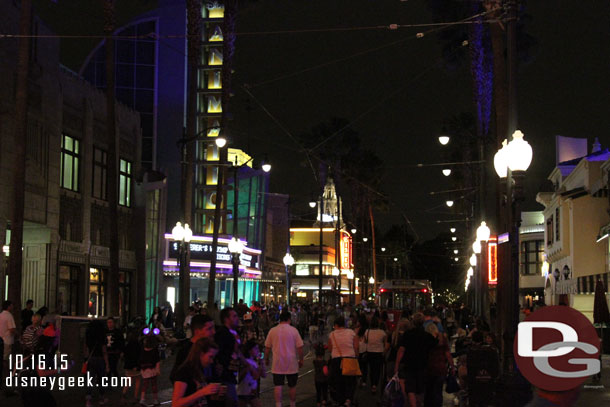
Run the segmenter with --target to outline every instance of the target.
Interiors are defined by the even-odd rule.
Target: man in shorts
[[[268,335],[265,342],[265,363],[269,366],[269,357],[272,350],[273,354],[273,362],[271,371],[273,375],[275,403],[277,407],[282,407],[282,388],[286,379],[288,383],[290,400],[290,407],[296,407],[296,387],[298,376],[298,371],[303,365],[303,341],[297,329],[290,325],[291,319],[291,314],[286,308],[280,315],[280,323],[269,331]]]

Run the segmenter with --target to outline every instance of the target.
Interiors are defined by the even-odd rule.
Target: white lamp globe
[[[374,284],[375,282],[375,280],[373,276],[371,276],[368,281],[369,281],[369,284]]]
[[[454,259],[455,262],[458,262],[459,260],[458,256],[457,258],[456,256]]]
[[[363,242],[368,242],[368,238],[367,237],[363,237],[362,241],[363,239]]]
[[[443,169],[442,172],[444,176],[449,176],[451,174],[452,170],[450,169]]]
[[[226,138],[220,136],[215,139],[215,144],[218,146],[216,147],[223,148],[227,143],[227,142]]]
[[[286,253],[286,254],[283,258],[284,265],[289,267],[293,265],[295,261],[293,257],[290,253]]]
[[[454,236],[450,239],[454,242],[457,241],[457,237]]]
[[[521,131],[517,130],[513,134],[513,140],[507,145],[508,167],[513,171],[526,171],[530,166],[533,156],[533,150],[529,143],[523,139],[524,135]]]
[[[470,261],[470,265],[473,267],[475,267],[477,264],[477,258],[475,254],[473,253],[469,260]]]
[[[453,233],[457,232],[456,231],[456,228],[450,228],[450,232]]]
[[[182,241],[184,237],[184,229],[182,226],[181,222],[177,222],[173,229],[172,230],[172,238],[177,241]]]
[[[235,254],[240,254],[243,252],[244,246],[242,242],[236,237],[234,237],[229,241],[228,246],[229,252]]]
[[[439,135],[438,140],[441,145],[447,145],[450,140],[451,139],[447,136],[440,136]]]
[[[458,248],[457,250],[456,248],[453,252],[455,253],[453,254],[458,254],[459,252]]]
[[[446,200],[446,204],[448,207],[452,207],[454,205],[454,201],[450,200],[448,200],[447,202]]]
[[[193,233],[188,224],[185,224],[184,227],[184,236],[183,234],[184,241],[188,243],[192,239]]]
[[[270,172],[271,168],[271,164],[267,163],[263,163],[261,167],[263,171],[267,173]]]
[[[469,278],[474,275],[474,271],[472,267],[470,267],[467,272],[467,274],[468,278]]]
[[[473,243],[472,248],[474,253],[476,254],[480,254],[481,252],[481,246],[480,241],[477,240]]]
[[[490,237],[491,232],[485,221],[482,221],[480,226],[477,229],[476,233],[477,237],[477,241],[488,241]]]
[[[507,176],[508,163],[507,144],[507,140],[502,141],[502,148],[495,153],[494,160],[494,167],[496,172],[500,178],[506,178]]]
[[[309,204],[310,208],[315,208],[317,204],[315,201],[310,201]]]
[[[357,230],[356,228],[353,228],[350,230],[352,234],[356,234]]]

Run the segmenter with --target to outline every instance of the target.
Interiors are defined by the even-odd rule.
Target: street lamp
[[[450,200],[448,200],[445,202],[448,207],[452,207],[454,205],[454,201]]]
[[[448,136],[440,136],[439,135],[438,140],[441,145],[447,145],[449,143],[450,139],[450,137]]]
[[[373,285],[375,282],[375,280],[373,276],[371,276],[368,281],[369,281],[369,284]]]
[[[456,248],[453,252],[455,253],[453,254],[458,254],[459,252],[458,248],[457,250]]]
[[[265,172],[267,173],[270,172],[271,168],[271,164],[267,162],[263,162],[261,166],[261,169]]]
[[[444,176],[449,176],[451,174],[452,170],[450,169],[443,169],[442,172]]]
[[[355,234],[356,234],[357,230],[356,228],[353,228],[349,231],[351,231],[352,235]]]
[[[473,245],[473,250],[479,257],[477,272],[474,279],[475,281],[475,290],[476,306],[475,308],[483,319],[488,320],[488,306],[487,301],[488,294],[486,270],[487,272],[487,245],[491,232],[485,221],[482,221],[476,232],[476,243],[480,244],[478,248]],[[479,253],[476,253],[477,249]]]
[[[476,240],[475,241],[472,245],[473,252],[476,254],[480,254],[481,252],[482,247],[481,246],[480,241]]]
[[[494,166],[499,178],[506,178],[506,224],[509,229],[510,254],[503,262],[504,267],[499,276],[498,282],[500,314],[502,318],[502,330],[505,341],[503,346],[504,358],[504,370],[509,371],[513,363],[512,345],[519,320],[517,299],[518,295],[519,261],[518,256],[520,244],[519,239],[519,229],[521,221],[520,203],[523,199],[522,182],[525,172],[531,163],[533,155],[532,149],[521,131],[515,129],[510,142],[504,141],[503,146],[496,154],[494,158]]]
[[[450,232],[453,233],[457,232],[456,231],[456,228],[452,227],[451,229],[450,227]]]
[[[368,238],[367,237],[363,237],[362,239],[364,243],[365,241],[365,244],[368,240]]]
[[[172,231],[172,239],[178,243],[178,252],[179,274],[179,298],[180,308],[178,311],[180,317],[184,316],[186,309],[190,303],[190,267],[189,263],[190,243],[193,233],[188,224],[184,223],[184,227],[181,222],[177,222]]]
[[[285,266],[286,278],[286,291],[287,305],[290,306],[291,290],[291,267],[294,265],[295,261],[292,255],[288,252],[287,252],[283,258],[283,262]]]
[[[384,252],[386,251],[386,248],[385,247],[381,247],[381,251]]]
[[[215,144],[216,144],[218,148],[224,148],[227,143],[227,139],[222,136],[217,136],[215,140]]]
[[[317,203],[317,202],[312,200],[312,201],[309,202],[310,209],[311,207],[312,209],[316,207]]]
[[[244,250],[244,246],[243,242],[236,237],[233,237],[228,244],[228,251],[232,254],[233,276],[233,291],[234,300],[233,302],[235,308],[238,304],[238,287],[239,271],[240,257]]]
[[[477,237],[477,241],[483,241],[487,242],[489,240],[491,232],[485,221],[482,221],[480,226],[477,229],[476,233]]]
[[[349,287],[350,300],[350,304],[354,304],[354,300],[353,296],[355,295],[354,276],[354,273],[352,269],[347,272],[347,276]]]
[[[456,236],[452,236],[451,239],[453,242],[457,241],[457,237]]]
[[[477,258],[475,254],[473,253],[469,259],[470,264],[473,268],[474,267],[477,265]]]

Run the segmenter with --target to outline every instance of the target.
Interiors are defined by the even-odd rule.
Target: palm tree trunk
[[[24,217],[26,164],[25,161],[27,120],[30,41],[28,36],[31,32],[32,5],[31,0],[21,0],[20,29],[21,37],[19,41],[17,68],[16,96],[15,105],[15,124],[14,143],[12,154],[14,159],[13,166],[13,185],[10,251],[8,273],[8,297],[14,304],[14,317],[16,326],[20,327],[22,268],[23,227]]]
[[[113,316],[119,314],[119,267],[118,194],[118,161],[115,100],[114,40],[112,36],[115,28],[115,17],[114,0],[102,0],[104,11],[104,30],[106,39],[106,123],[108,154],[108,166],[107,177],[110,236],[110,267],[107,274],[107,278],[105,307],[107,315]]]

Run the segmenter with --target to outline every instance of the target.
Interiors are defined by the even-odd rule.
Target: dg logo
[[[550,391],[564,391],[573,389],[580,386],[591,376],[599,372],[601,367],[599,359],[600,347],[600,340],[594,327],[588,319],[581,313],[571,308],[564,306],[548,306],[539,309],[528,316],[525,321],[519,324],[514,344],[514,353],[517,365],[525,378],[536,387]]]

